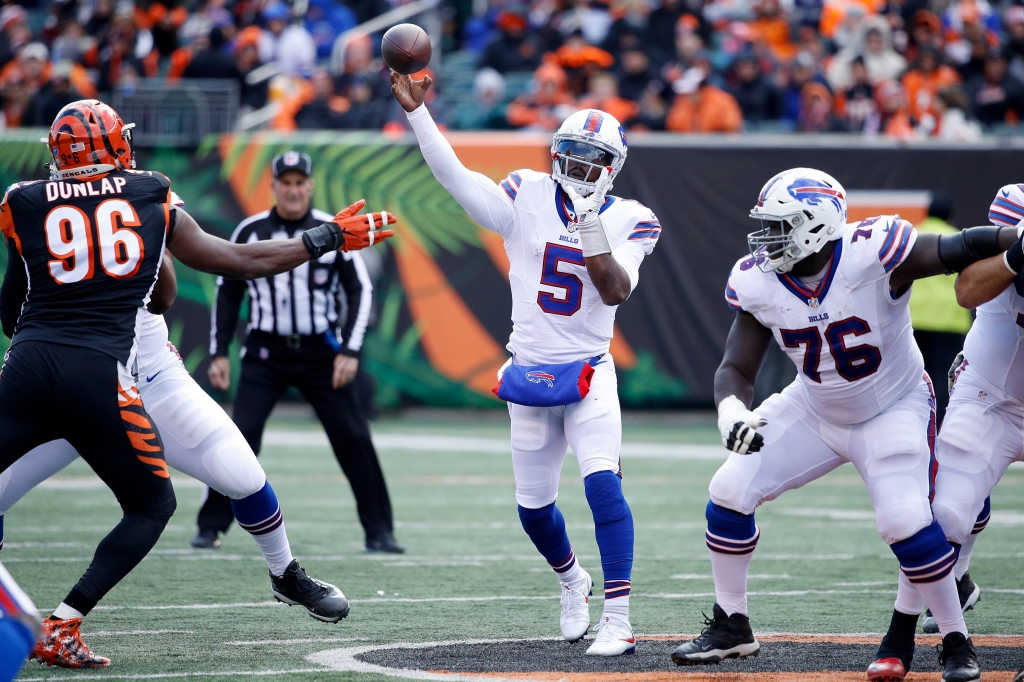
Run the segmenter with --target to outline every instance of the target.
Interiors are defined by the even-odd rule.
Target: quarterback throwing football
[[[764,186],[750,215],[761,221],[763,229],[748,236],[751,255],[735,263],[724,294],[736,317],[727,339],[724,359],[715,376],[715,395],[724,445],[733,452],[711,481],[706,528],[717,602],[702,636],[677,648],[671,657],[679,665],[717,663],[724,659],[757,655],[759,649],[747,617],[747,571],[760,535],[753,516],[759,505],[816,479],[850,461],[867,485],[880,534],[900,561],[900,584],[912,585],[930,607],[943,637],[940,657],[946,682],[980,679],[979,665],[964,623],[952,570],[957,555],[929,507],[935,432],[934,395],[912,334],[908,302],[912,281],[944,272],[959,272],[977,260],[1003,252],[1017,236],[1013,228],[978,227],[950,235],[921,234],[898,216],[878,216],[848,226],[845,190],[834,178],[816,169],[796,168],[776,175]],[[755,379],[773,337],[799,369],[796,381],[751,412]],[[871,680],[903,680],[904,672],[884,642],[867,675]],[[897,600],[894,621],[912,612]]]
[[[580,641],[591,627],[588,600],[594,582],[575,557],[556,500],[561,467],[569,444],[576,454],[595,524],[604,578],[604,612],[588,655],[615,656],[635,651],[635,640],[628,616],[634,533],[631,513],[622,492],[619,462],[621,422],[614,365],[609,350],[616,309],[637,286],[640,263],[654,249],[661,227],[652,212],[641,204],[607,195],[627,153],[625,134],[615,117],[595,109],[572,114],[554,135],[552,174],[523,170],[515,171],[499,184],[463,166],[422,103],[432,80],[392,74],[392,91],[407,113],[424,158],[437,179],[481,226],[502,235],[510,263],[513,331],[507,347],[513,356],[503,368],[497,394],[510,403],[512,457],[520,516],[524,529],[561,580],[561,633],[567,641]]]

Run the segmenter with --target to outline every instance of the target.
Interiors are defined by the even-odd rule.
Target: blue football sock
[[[239,500],[231,500],[231,505],[236,519],[241,527],[252,535],[263,554],[272,573],[276,576],[282,575],[293,559],[286,533],[279,503],[270,484],[267,482],[259,491]]]
[[[624,598],[622,606],[627,608],[631,585],[634,541],[634,527],[630,509],[623,495],[620,476],[610,471],[600,471],[585,478],[585,493],[594,517],[596,539],[600,551],[604,578],[605,610],[609,610],[609,601]]]
[[[564,518],[553,502],[552,504],[536,509],[529,509],[519,505],[518,510],[522,526],[538,550],[562,579],[574,575],[577,562],[566,532]]]

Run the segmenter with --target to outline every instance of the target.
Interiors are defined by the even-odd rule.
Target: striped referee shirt
[[[372,299],[372,286],[364,262],[358,253],[334,251],[285,273],[249,281],[218,278],[216,302],[212,314],[210,352],[212,356],[225,356],[237,326],[243,298],[247,290],[250,298],[250,313],[247,331],[256,330],[285,337],[322,335],[330,331],[338,339],[341,354],[359,356],[370,314]],[[244,243],[265,240],[284,240],[299,236],[306,230],[331,220],[333,215],[314,209],[297,221],[285,221],[273,208],[241,221],[231,237],[231,242]],[[345,308],[345,321],[340,323],[340,311]]]

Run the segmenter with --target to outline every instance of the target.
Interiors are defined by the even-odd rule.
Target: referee
[[[387,487],[353,383],[372,302],[372,286],[359,253],[334,251],[286,273],[251,281],[218,279],[216,304],[212,315],[210,380],[213,386],[224,391],[230,387],[230,364],[226,354],[236,329],[243,297],[247,289],[251,300],[248,333],[242,353],[241,375],[232,417],[255,453],[259,454],[264,427],[272,409],[290,386],[295,386],[311,404],[326,431],[336,457],[353,490],[368,552],[402,553],[405,549],[394,540],[392,513]],[[291,238],[334,217],[310,207],[314,187],[310,156],[291,150],[272,160],[274,207],[240,222],[230,240],[241,243]],[[198,532],[191,546],[211,549],[219,546],[218,533],[226,532],[234,518],[228,498],[210,489],[197,518]]]

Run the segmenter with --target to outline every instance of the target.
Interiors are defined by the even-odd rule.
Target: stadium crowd
[[[474,15],[470,0],[442,0],[444,60],[429,106],[435,119],[450,128],[554,130],[574,110],[591,107],[609,111],[632,130],[664,130],[682,133],[755,131],[841,132],[911,139],[973,140],[987,131],[1013,133],[1024,111],[1024,7],[1015,0],[996,6],[985,0],[534,0],[491,0],[486,12]],[[292,6],[279,0],[196,0],[182,5],[108,0],[63,0],[38,7],[0,6],[0,126],[47,126],[64,103],[121,89],[128,94],[145,77],[237,79],[243,108],[253,110],[274,104],[271,128],[404,130],[406,121],[390,94],[389,73],[379,57],[380,33],[348,40],[330,70],[332,49],[341,33],[400,4],[400,0],[300,0]]]

